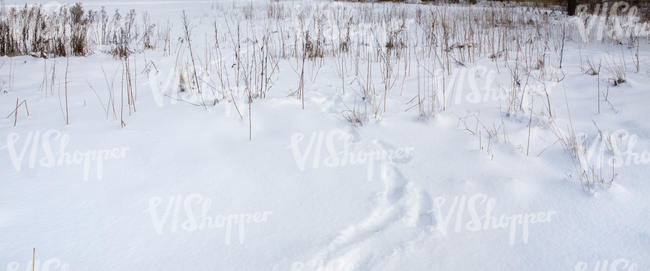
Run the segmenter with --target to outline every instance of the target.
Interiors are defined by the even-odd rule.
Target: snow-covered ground
[[[138,28],[146,11],[155,25],[156,49],[137,50],[128,60],[134,95],[130,98],[124,78],[125,62],[111,56],[105,45],[93,44],[91,56],[47,59],[26,56],[0,57],[0,270],[33,270],[51,270],[650,270],[650,90],[650,47],[647,36],[640,38],[638,50],[625,39],[619,44],[610,38],[582,40],[577,20],[547,10],[494,8],[526,19],[529,25],[504,30],[493,45],[468,45],[498,48],[504,43],[514,46],[493,56],[489,49],[456,53],[444,55],[442,34],[433,36],[439,56],[428,51],[418,21],[449,13],[446,22],[459,21],[450,33],[454,42],[471,22],[462,20],[492,10],[485,6],[424,6],[426,11],[416,16],[421,5],[311,2],[275,2],[285,14],[270,15],[268,2],[158,1],[88,1],[83,6],[97,11],[103,5],[109,12],[135,10]],[[380,15],[402,13],[408,24],[399,35],[407,46],[387,65],[384,46],[375,47],[359,27],[349,52],[339,55],[326,50],[324,57],[307,58],[304,65],[304,105],[300,96],[301,52],[300,31],[314,28],[320,18],[326,31],[347,16],[367,22]],[[191,55],[182,25],[182,11],[187,12],[192,38]],[[402,20],[387,16],[383,27],[371,25],[376,34]],[[295,15],[306,7],[324,12],[318,17]],[[601,67],[599,75],[589,75],[587,60]],[[621,68],[626,82],[615,85],[612,79]],[[169,50],[165,50],[165,29],[170,29]],[[268,58],[260,57],[266,45],[273,48]],[[5,1],[7,5],[23,6],[25,2]],[[565,26],[566,44],[562,44],[561,27]],[[59,2],[39,1],[56,8]],[[241,52],[236,50],[239,35]]]

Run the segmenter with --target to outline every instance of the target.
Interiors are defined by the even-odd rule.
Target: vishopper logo
[[[506,86],[496,85],[498,73],[488,67],[479,65],[475,66],[455,68],[449,76],[442,74],[446,72],[437,69],[433,74],[436,84],[436,90],[435,95],[437,101],[445,101],[449,104],[450,102],[456,105],[465,104],[478,104],[482,103],[506,101],[511,98],[512,93],[510,89],[510,83]],[[528,102],[530,96],[539,96],[544,97],[551,94],[558,83],[564,75],[560,69],[550,66],[546,66],[538,68],[539,76],[545,80],[537,80],[531,79],[520,87],[525,88],[524,97],[519,99],[524,102]],[[449,97],[443,97],[443,90],[449,93]]]
[[[37,259],[32,262],[32,258],[25,262],[24,265],[19,262],[11,262],[7,264],[7,271],[29,271],[33,270],[44,271],[70,271],[70,267],[69,264],[57,258],[51,258],[44,260]]]
[[[296,133],[291,136],[290,148],[297,166],[301,171],[305,171],[307,168],[318,169],[322,167],[329,168],[334,168],[363,165],[367,165],[368,181],[372,181],[375,170],[375,165],[383,163],[404,163],[410,161],[413,154],[414,148],[410,147],[406,147],[394,148],[377,140],[372,141],[372,145],[368,146],[353,142],[353,135],[343,130],[332,130],[330,131],[316,131],[311,133],[308,142],[303,143],[305,137],[305,133]],[[307,163],[311,160],[311,164]]]
[[[509,244],[514,245],[517,240],[518,233],[523,244],[527,244],[529,240],[530,231],[530,225],[551,222],[552,217],[557,213],[554,211],[545,211],[533,213],[525,213],[509,215],[502,214],[500,215],[493,214],[496,207],[496,199],[483,194],[475,194],[470,196],[464,195],[454,197],[450,205],[448,199],[444,197],[438,197],[434,199],[434,210],[437,223],[437,230],[446,236],[451,232],[459,233],[462,232],[475,232],[491,230],[507,229],[509,232]],[[453,229],[448,227],[453,224]]]
[[[154,101],[158,107],[164,106],[167,97],[170,104],[176,104],[180,101],[184,101],[190,103],[195,103],[214,104],[219,98],[214,91],[204,91],[200,93],[197,90],[196,81],[193,75],[188,77],[184,77],[186,81],[181,81],[181,72],[173,66],[168,71],[165,78],[161,78],[161,72],[151,63],[148,64],[145,70],[148,79],[147,83],[152,91]],[[212,79],[210,74],[202,69],[197,68],[196,72],[200,89],[210,89],[213,87],[209,83]],[[221,59],[211,61],[210,65],[216,64],[221,67],[223,60]]]
[[[433,77],[438,79],[436,96],[438,101],[448,100],[457,105],[465,103],[472,104],[506,101],[511,97],[510,85],[504,86],[496,85],[498,73],[493,70],[485,66],[474,66],[472,67],[466,67],[456,68],[448,78],[442,80],[444,71],[436,70]],[[529,102],[528,97],[550,95],[560,79],[562,71],[557,68],[550,66],[544,66],[539,71],[544,80],[540,81],[531,79],[520,87],[525,88],[524,97],[519,99],[524,102]],[[443,98],[443,89],[450,93],[450,97]],[[445,80],[447,85],[442,85]]]
[[[358,8],[352,8],[348,5],[333,2],[329,3],[322,2],[320,3],[312,3],[303,5],[299,4],[293,6],[291,12],[292,28],[298,39],[303,43],[307,32],[313,37],[314,35],[319,36],[328,40],[335,43],[347,43],[353,41],[358,41],[362,44],[368,46],[372,49],[385,49],[385,44],[398,33],[407,33],[417,25],[415,19],[398,19],[390,18],[372,23],[366,23],[360,22],[359,18],[363,17]],[[375,48],[378,44],[380,48]]]
[[[574,267],[574,271],[634,271],[639,270],[637,264],[627,259],[623,258],[618,258],[611,261],[607,260],[598,260],[594,262],[589,262],[579,261]]]
[[[24,169],[25,164],[30,170],[37,167],[50,168],[77,165],[83,165],[83,180],[87,182],[92,168],[95,168],[95,175],[98,180],[101,180],[103,176],[104,164],[105,160],[117,160],[125,158],[129,147],[119,147],[103,149],[79,150],[69,151],[68,146],[71,140],[69,135],[57,130],[51,129],[44,132],[38,131],[32,131],[28,132],[24,140],[19,133],[10,133],[7,137],[7,143],[6,147],[13,166],[19,172]]]
[[[45,10],[51,12],[59,11],[59,10],[65,5],[61,3],[56,1],[49,1],[42,5],[43,10]]]
[[[620,129],[612,132],[608,131],[600,131],[595,135],[589,135],[585,133],[577,134],[578,142],[583,142],[585,150],[583,159],[579,161],[584,164],[582,168],[588,164],[595,165],[597,169],[607,165],[610,167],[617,168],[633,165],[645,165],[650,164],[650,153],[646,150],[638,150],[637,145],[639,138],[637,134],[632,134],[628,131],[624,129]]]
[[[308,24],[316,22],[320,26],[318,29],[320,34],[335,41],[340,41],[343,39],[342,35],[353,36],[357,36],[360,31],[360,26],[353,23],[349,29],[341,29],[339,26],[340,23],[350,22],[354,19],[357,12],[354,10],[343,9],[341,4],[335,3],[319,3],[317,4],[307,4],[303,5],[299,4],[293,6],[291,10],[291,25],[297,37],[304,41],[305,33],[308,29]]]
[[[602,41],[605,36],[614,39],[620,40],[624,38],[641,37],[647,37],[650,32],[650,26],[648,22],[642,23],[639,15],[639,11],[638,7],[629,5],[631,4],[622,1],[613,3],[611,7],[606,3],[596,5],[593,14],[588,13],[589,7],[586,5],[579,5],[576,11],[577,16],[572,19],[578,29],[583,42],[587,42],[591,40],[593,32],[597,41]]]
[[[148,207],[145,212],[149,214],[151,218],[153,227],[157,234],[170,233],[175,233],[180,230],[187,232],[193,232],[205,230],[224,229],[224,244],[230,245],[232,241],[232,233],[237,229],[239,243],[243,244],[246,236],[245,226],[248,224],[257,224],[266,223],[272,213],[271,211],[259,211],[247,213],[219,215],[211,214],[212,200],[206,196],[196,193],[185,196],[181,195],[171,196],[165,200],[163,197],[152,197],[148,203]]]
[[[200,67],[196,66],[196,72],[199,86],[197,88],[193,74],[189,76],[189,69],[185,74],[185,81],[181,81],[181,73],[177,68],[172,65],[166,74],[155,68],[154,64],[150,62],[145,69],[148,79],[146,83],[151,90],[153,99],[155,103],[160,108],[166,104],[174,105],[180,103],[192,104],[198,106],[214,106],[220,101],[224,100],[234,102],[235,106],[238,104],[242,105],[248,102],[245,95],[236,95],[236,93],[245,93],[246,91],[244,84],[239,87],[223,86],[230,91],[230,97],[224,96],[224,94],[213,90],[217,84],[218,79],[209,72]],[[217,57],[216,60],[212,60],[208,66],[226,67],[223,58]],[[236,115],[234,106],[224,106],[223,109],[226,116]],[[224,78],[235,79],[229,77],[228,73],[224,71]],[[198,93],[198,88],[204,91]]]

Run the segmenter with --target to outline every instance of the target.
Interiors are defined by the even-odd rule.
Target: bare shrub
[[[113,23],[119,26],[113,34],[113,42],[112,40],[113,48],[111,53],[114,57],[121,58],[127,58],[130,54],[134,52],[131,46],[132,39],[134,35],[132,31],[134,30],[135,16],[135,10],[131,10],[124,18],[122,22],[122,18],[118,11],[115,12],[113,19]]]
[[[365,109],[362,113],[360,106],[359,108],[355,102],[354,108],[346,110],[343,113],[343,117],[350,123],[355,126],[363,126],[366,121],[367,123],[368,117],[366,110]]]
[[[591,60],[587,60],[586,62],[587,68],[583,70],[585,74],[593,76],[598,75],[599,75],[601,66],[600,63],[596,66]]]
[[[611,73],[612,77],[610,77],[609,81],[611,82],[612,86],[618,86],[626,82],[626,69],[625,65],[623,61],[618,61],[614,59],[610,59],[610,61],[607,61],[607,70]]]
[[[616,178],[615,165],[611,164],[611,176],[603,172],[605,160],[604,154],[604,150],[599,149],[595,151],[588,143],[588,137],[577,135],[571,124],[565,132],[552,121],[551,126],[552,129],[573,163],[577,178],[579,179],[584,190],[589,192],[593,192],[599,188],[604,189],[610,188]],[[598,136],[594,141],[604,143],[599,145],[611,152],[614,150],[614,145],[612,142],[612,137],[606,136],[596,127],[598,131]]]
[[[143,49],[155,49],[156,47],[154,40],[154,33],[156,25],[152,23],[150,17],[148,13],[144,13],[143,16],[143,30],[142,39]]]
[[[88,30],[90,23],[90,12],[86,15],[84,14],[84,10],[81,3],[77,3],[70,9],[71,25],[70,23],[71,29],[70,46],[72,50],[73,55],[79,56],[83,56],[87,55],[89,51],[87,38]]]

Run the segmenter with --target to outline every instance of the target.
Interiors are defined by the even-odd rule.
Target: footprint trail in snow
[[[366,270],[373,269],[370,264],[380,262],[385,258],[389,257],[423,234],[429,233],[434,230],[435,224],[431,198],[427,192],[418,188],[404,176],[394,164],[382,162],[380,178],[384,190],[376,196],[376,206],[368,216],[357,223],[348,226],[343,230],[323,249],[314,256],[301,270]]]

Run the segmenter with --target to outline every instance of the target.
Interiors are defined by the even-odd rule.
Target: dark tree
[[[574,16],[576,11],[576,7],[577,5],[576,0],[568,0],[567,12],[569,16]]]

